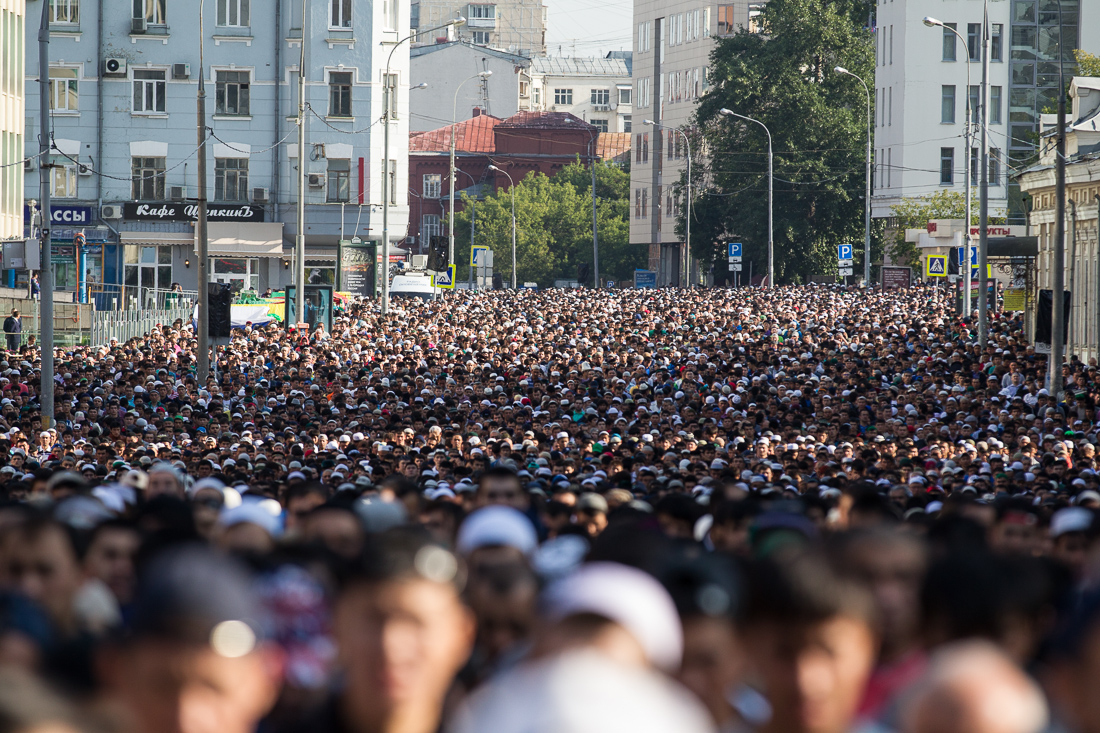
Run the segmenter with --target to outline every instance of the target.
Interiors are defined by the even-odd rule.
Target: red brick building
[[[508,176],[488,168],[491,164],[506,171],[517,184],[530,172],[541,172],[550,177],[579,158],[586,162],[594,152],[598,157],[618,160],[629,151],[630,134],[599,133],[595,127],[569,113],[524,111],[502,120],[475,109],[471,118],[455,124],[456,176],[456,212],[462,210],[461,193],[465,191],[475,197],[509,186]],[[451,125],[435,130],[411,133],[409,149],[410,222],[407,242],[413,252],[421,252],[421,246],[431,234],[445,234],[450,192],[448,170],[451,139]]]

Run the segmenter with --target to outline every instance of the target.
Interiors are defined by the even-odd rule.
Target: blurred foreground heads
[[[578,733],[614,731],[648,732],[671,731],[690,733],[715,730],[706,710],[689,693],[664,675],[677,669],[682,655],[682,632],[674,603],[665,589],[653,577],[637,569],[613,563],[591,563],[549,586],[542,596],[542,624],[530,660],[478,691],[457,714],[450,729],[454,733],[490,731],[497,733]]]

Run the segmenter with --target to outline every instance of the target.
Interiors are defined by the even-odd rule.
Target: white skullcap
[[[530,555],[538,546],[537,535],[531,521],[517,509],[505,506],[489,506],[478,510],[469,515],[462,524],[457,535],[456,548],[461,555],[467,555],[479,548],[493,546],[508,546],[519,550],[525,555]]]

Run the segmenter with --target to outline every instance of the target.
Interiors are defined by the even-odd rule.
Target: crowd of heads
[[[985,342],[935,286],[888,292],[810,286],[763,289],[495,291],[396,301],[385,316],[373,301],[349,301],[330,331],[246,326],[217,350],[218,375],[199,381],[193,329],[179,322],[123,343],[55,350],[54,420],[41,419],[38,347],[7,351],[0,377],[0,733],[51,727],[62,733],[218,733],[346,731],[357,733],[664,731],[1007,733],[1100,731],[1100,521],[1097,366],[1073,358],[1054,376],[1029,342],[1022,314],[993,313]]]

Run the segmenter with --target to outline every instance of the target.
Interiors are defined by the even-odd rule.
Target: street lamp
[[[867,98],[867,129],[866,162],[865,221],[865,240],[864,287],[871,287],[871,195],[872,173],[872,112],[871,99],[868,86],[863,78],[841,66],[837,66],[833,69],[838,73],[848,75],[859,80],[864,87]]]
[[[652,120],[645,120],[643,124],[665,129],[672,129],[683,137],[687,154],[687,178],[686,197],[684,206],[685,210],[685,253],[682,264],[683,270],[683,282],[690,288],[690,278],[688,274],[690,258],[691,222],[691,158],[690,143],[686,134],[682,130],[659,124]]]
[[[964,317],[970,315],[970,297],[972,286],[972,268],[970,264],[971,239],[970,230],[972,219],[972,189],[971,172],[972,138],[970,126],[972,122],[972,111],[970,90],[971,86],[969,47],[965,39],[957,29],[937,19],[927,16],[922,19],[925,26],[930,27],[940,27],[955,34],[959,39],[967,53],[966,121],[964,127],[964,143],[966,147],[964,170],[964,181],[966,200],[965,245],[965,255],[961,264],[966,271],[965,279],[966,291],[962,307]]]
[[[773,210],[773,152],[772,137],[766,125],[758,120],[734,112],[726,108],[721,108],[720,113],[724,115],[734,117],[760,125],[766,133],[768,138],[768,275],[769,287],[775,287],[774,264]]]
[[[456,181],[455,170],[456,145],[457,103],[458,93],[464,84],[474,79],[484,79],[489,77],[494,73],[490,70],[484,70],[464,80],[455,88],[451,131],[449,173],[449,207],[450,211],[448,223],[448,265],[454,262],[454,214]]]
[[[515,198],[514,186],[514,182],[508,172],[494,165],[488,165],[489,169],[502,173],[508,177],[510,184],[512,211],[512,262],[511,285],[514,291],[517,287],[516,231]]]
[[[383,265],[381,315],[387,315],[389,307],[389,291],[390,287],[389,268],[389,240],[388,219],[390,194],[389,187],[390,163],[390,146],[391,96],[394,92],[391,86],[391,65],[393,53],[404,43],[422,33],[428,33],[450,27],[463,25],[467,20],[460,16],[438,27],[410,34],[394,43],[388,56],[383,81],[383,103],[384,109],[382,119],[384,127],[384,145],[382,190],[383,206],[383,222],[382,231]],[[298,152],[301,160],[302,146]],[[299,263],[299,269],[304,266]],[[303,298],[300,293],[299,301]]]

